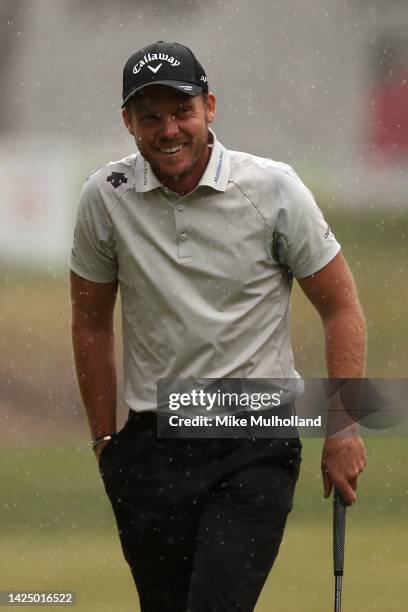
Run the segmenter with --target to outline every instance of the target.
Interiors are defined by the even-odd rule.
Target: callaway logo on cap
[[[208,92],[208,82],[207,77],[202,67],[189,48],[181,44],[159,41],[136,52],[127,60],[123,72],[123,107],[130,98],[138,91],[150,85],[166,85],[193,96],[200,95],[203,91]]]

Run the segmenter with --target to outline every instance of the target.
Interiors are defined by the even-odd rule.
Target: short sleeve
[[[278,192],[278,200],[279,208],[273,234],[273,252],[275,260],[289,268],[294,277],[300,278],[309,276],[321,269],[335,257],[341,248],[310,192],[291,168],[291,172],[284,172]]]
[[[111,282],[117,278],[117,254],[111,219],[96,182],[95,177],[91,176],[85,184],[81,193],[77,215],[70,261],[70,268],[80,276],[94,282]]]

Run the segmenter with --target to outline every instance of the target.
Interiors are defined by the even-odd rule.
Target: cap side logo
[[[156,74],[161,67],[162,65],[162,63],[161,63],[155,67],[149,65],[147,66],[152,72]]]

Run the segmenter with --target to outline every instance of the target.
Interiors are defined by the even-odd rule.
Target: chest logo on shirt
[[[120,185],[128,182],[128,180],[125,174],[126,173],[112,172],[110,176],[107,177],[107,181],[110,182],[115,189],[120,186]]]

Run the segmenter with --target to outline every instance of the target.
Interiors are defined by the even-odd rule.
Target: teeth
[[[180,146],[176,146],[168,148],[160,148],[160,151],[163,153],[173,153],[177,152],[182,149],[182,145],[178,145]]]

